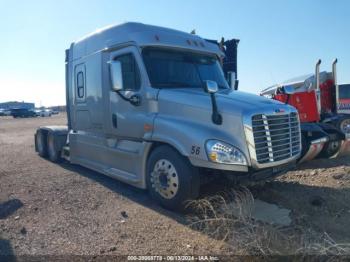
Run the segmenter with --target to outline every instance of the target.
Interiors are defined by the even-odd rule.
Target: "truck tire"
[[[56,143],[56,139],[57,139],[53,132],[49,132],[47,136],[47,148],[48,156],[50,160],[51,161],[57,163],[62,161],[61,155],[61,151],[57,149]]]
[[[350,133],[350,116],[345,116],[341,118],[337,121],[336,126],[337,128],[345,134],[346,133]]]
[[[323,149],[322,150],[319,155],[320,158],[329,158],[335,155],[339,150],[341,146],[341,140],[337,140],[333,141],[330,141],[325,144]]]
[[[44,158],[47,157],[47,140],[46,135],[44,131],[39,129],[36,133],[35,138],[36,147],[39,155]]]
[[[163,145],[156,148],[151,154],[147,163],[146,177],[147,187],[152,198],[165,208],[177,211],[181,211],[185,209],[188,201],[198,198],[200,185],[199,174],[197,168],[193,167],[187,159],[170,146]]]

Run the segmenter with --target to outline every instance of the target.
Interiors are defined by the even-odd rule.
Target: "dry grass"
[[[261,256],[280,255],[317,256],[350,255],[350,244],[341,244],[337,243],[326,233],[321,234],[316,232],[309,228],[304,228],[297,225],[293,225],[286,227],[280,227],[254,220],[251,215],[254,202],[253,196],[248,188],[242,187],[228,192],[222,192],[214,196],[209,197],[191,202],[189,205],[194,212],[189,218],[191,227],[204,233],[213,238],[224,241],[229,247],[232,253],[236,255],[257,255]]]

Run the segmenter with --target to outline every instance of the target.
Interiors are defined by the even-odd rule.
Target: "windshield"
[[[147,72],[152,86],[156,88],[188,87],[202,87],[204,80],[211,80],[217,83],[219,88],[229,88],[222,71],[219,63],[215,56],[201,54],[189,52],[169,50],[157,48],[145,48],[142,53]]]
[[[343,84],[338,86],[339,90],[339,98],[342,99],[350,99],[350,84]]]

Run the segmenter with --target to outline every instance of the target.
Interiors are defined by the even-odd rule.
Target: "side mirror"
[[[289,94],[290,95],[295,93],[295,91],[293,87],[291,86],[284,86],[283,89],[283,93],[285,94]]]
[[[205,80],[204,83],[204,87],[206,92],[210,94],[213,94],[217,92],[218,90],[218,86],[216,82],[214,81],[209,80]]]
[[[112,84],[112,89],[115,91],[119,91],[123,89],[122,69],[121,63],[120,61],[111,61],[110,64],[110,72]]]
[[[238,90],[238,85],[239,81],[236,77],[236,73],[234,72],[229,71],[227,74],[228,78],[228,82],[232,90]]]

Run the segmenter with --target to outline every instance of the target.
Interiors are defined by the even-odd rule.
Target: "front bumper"
[[[276,177],[285,173],[296,168],[296,162],[292,162],[287,164],[286,164],[269,168],[267,168],[259,170],[251,170],[248,174],[249,180],[253,181],[257,181],[269,179]]]
[[[247,173],[243,173],[237,174],[238,173],[225,172],[226,177],[230,180],[241,183],[248,183],[253,182],[264,181],[275,178],[287,172],[296,168],[296,163],[295,161],[290,163],[278,166],[262,169],[256,169],[250,168],[248,172]]]
[[[263,180],[265,176],[276,176],[287,171],[292,168],[296,167],[296,156],[292,159],[288,159],[281,161],[278,163],[275,162],[264,168],[256,168],[247,166],[237,165],[232,165],[217,163],[206,161],[196,158],[189,157],[191,164],[197,167],[206,168],[223,172],[231,176],[244,177],[251,177],[256,180],[260,180],[259,177]]]

